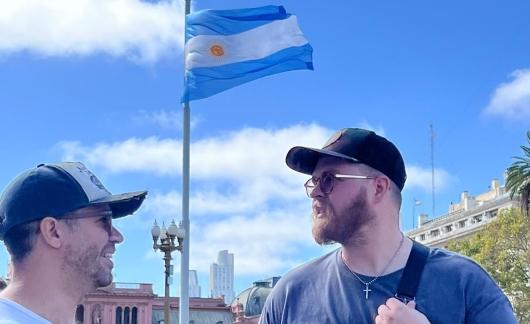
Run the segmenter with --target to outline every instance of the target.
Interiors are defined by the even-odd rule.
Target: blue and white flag
[[[187,15],[186,20],[186,39],[185,54],[186,60],[184,93],[181,100],[182,103],[209,97],[226,90],[262,77],[291,70],[313,69],[312,56],[312,48],[301,32],[295,15],[287,14],[283,6],[266,6],[261,8],[233,10],[206,10]]]

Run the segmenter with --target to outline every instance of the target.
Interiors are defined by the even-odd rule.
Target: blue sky
[[[246,8],[272,4],[281,5],[298,17],[300,27],[313,47],[315,71],[295,71],[267,77],[191,104],[191,269],[198,269],[204,297],[208,291],[208,270],[218,251],[227,249],[235,254],[236,294],[260,278],[278,275],[331,249],[316,246],[311,237],[310,202],[301,186],[307,177],[288,170],[284,162],[286,152],[294,145],[322,146],[335,130],[346,127],[367,127],[387,137],[401,149],[409,173],[402,209],[404,230],[412,228],[413,198],[424,202],[415,211],[432,216],[430,123],[434,124],[435,203],[435,216],[446,215],[450,202],[458,202],[463,189],[474,195],[487,191],[493,177],[502,179],[503,172],[512,162],[511,156],[520,155],[530,123],[530,43],[528,39],[530,3],[521,1],[410,1],[406,2],[300,1],[193,1],[193,10]],[[114,257],[116,281],[153,283],[156,293],[163,295],[163,254],[151,251],[150,227],[155,219],[166,222],[181,219],[182,109],[179,103],[183,85],[183,1],[96,0],[16,1],[0,0],[0,86],[2,170],[0,174],[0,187],[4,188],[16,175],[39,164],[71,160],[83,161],[113,193],[149,189],[149,197],[138,214],[115,222],[126,238]],[[0,248],[0,273],[5,273],[8,255]],[[179,269],[179,256],[175,254],[175,270]],[[172,294],[177,294],[178,284],[173,285]]]

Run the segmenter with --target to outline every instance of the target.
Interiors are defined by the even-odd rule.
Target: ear
[[[65,232],[66,231],[65,226],[56,219],[52,217],[47,217],[42,219],[39,226],[42,238],[48,245],[54,248],[58,248],[62,246]]]
[[[380,202],[390,189],[390,181],[387,177],[383,176],[376,178],[374,182],[375,186],[375,190],[374,197],[378,203],[379,202]]]

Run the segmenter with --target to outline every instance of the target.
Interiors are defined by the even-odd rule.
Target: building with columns
[[[164,297],[159,297],[153,293],[152,284],[124,283],[112,283],[110,286],[98,289],[92,293],[86,294],[76,311],[76,324],[163,324]],[[190,298],[189,324],[200,324],[204,323],[223,324],[234,323],[234,317],[229,306],[225,304],[222,298]],[[170,310],[171,324],[178,324],[179,312],[179,297],[170,297]]]
[[[520,206],[520,197],[515,194],[512,200],[504,185],[500,186],[499,179],[493,179],[488,191],[472,197],[467,191],[463,191],[459,203],[449,205],[447,214],[429,220],[427,214],[420,214],[418,218],[419,227],[408,231],[404,234],[412,239],[431,247],[435,247],[446,248],[449,240],[462,240],[471,236],[497,217],[498,212],[503,209]]]
[[[252,286],[241,292],[231,304],[231,309],[235,316],[234,324],[258,324],[260,316],[266,300],[272,289],[280,279],[281,277],[278,276],[256,281]]]

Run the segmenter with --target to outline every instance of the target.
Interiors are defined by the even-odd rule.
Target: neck
[[[404,236],[402,232],[396,229],[392,231],[383,231],[383,233],[372,232],[369,238],[365,236],[362,242],[358,240],[347,244],[342,244],[342,256],[343,260],[350,270],[363,275],[375,277],[385,275],[398,270],[405,266],[412,247],[412,241]]]
[[[75,287],[65,290],[60,283],[65,278],[61,278],[56,274],[52,274],[48,271],[41,271],[41,274],[35,273],[14,272],[13,277],[9,285],[0,295],[0,297],[8,299],[17,303],[40,316],[55,324],[70,324],[75,322],[75,313],[77,305],[80,303],[85,294]]]

